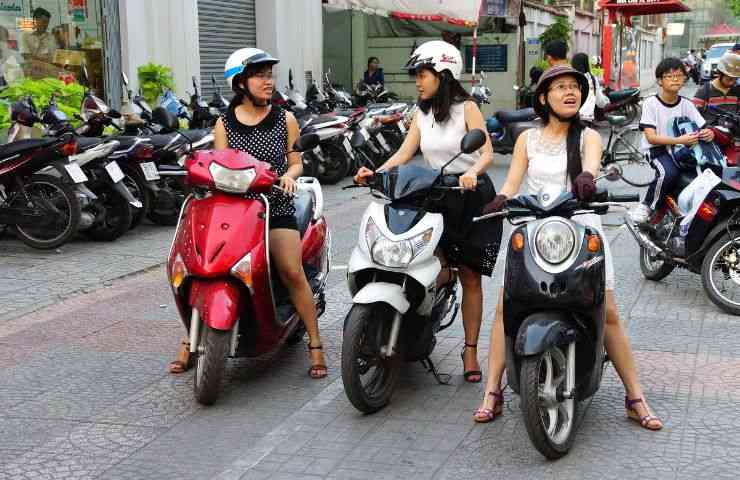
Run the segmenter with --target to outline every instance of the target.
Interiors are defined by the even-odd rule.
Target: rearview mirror
[[[618,165],[613,164],[608,167],[604,176],[605,179],[612,182],[617,181],[621,179],[623,175],[621,167]]]
[[[129,81],[127,76],[126,74],[122,72],[122,79],[125,86],[127,86],[129,85]]]
[[[486,142],[486,134],[482,130],[478,129],[473,129],[466,134],[461,141],[460,148],[461,152],[466,154],[470,154],[480,149]]]
[[[293,146],[293,152],[303,152],[307,151],[312,150],[318,146],[320,142],[320,135],[313,133],[300,136],[296,141]]]
[[[121,113],[113,109],[112,109],[108,112],[108,116],[111,118],[116,119],[121,118]]]

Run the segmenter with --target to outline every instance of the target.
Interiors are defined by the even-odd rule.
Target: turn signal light
[[[601,246],[601,240],[599,236],[597,235],[589,235],[587,241],[587,247],[590,252],[594,253],[598,252]]]
[[[522,251],[524,247],[525,239],[524,241],[524,236],[522,233],[518,232],[512,236],[511,243],[513,249],[518,252]]]
[[[63,156],[67,156],[67,157],[75,155],[77,152],[77,145],[76,141],[70,141],[60,146],[59,151]]]
[[[170,276],[170,280],[173,287],[177,289],[181,286],[188,275],[188,272],[184,262],[180,254],[178,254],[172,266]]]
[[[711,203],[707,201],[702,203],[697,212],[697,216],[707,223],[711,222],[717,214],[719,210]]]
[[[252,291],[253,286],[253,282],[251,260],[251,253],[244,257],[232,267],[231,272],[232,275],[238,278]]]

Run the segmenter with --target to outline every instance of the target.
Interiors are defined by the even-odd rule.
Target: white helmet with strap
[[[235,87],[233,83],[234,78],[243,73],[248,66],[261,64],[268,65],[273,65],[279,63],[279,60],[263,50],[255,48],[243,48],[232,53],[225,64],[224,72],[224,76],[229,86],[233,91]]]
[[[447,69],[451,73],[454,79],[459,80],[462,72],[463,66],[462,57],[460,51],[454,46],[442,40],[435,40],[426,42],[415,49],[408,61],[405,68],[412,71],[422,67],[429,67],[440,73]]]

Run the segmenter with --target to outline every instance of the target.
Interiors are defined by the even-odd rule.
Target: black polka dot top
[[[234,109],[230,108],[221,118],[225,128],[229,147],[243,151],[250,154],[256,159],[270,163],[278,176],[284,175],[288,168],[286,154],[288,150],[288,134],[286,116],[286,111],[273,105],[267,115],[259,124],[252,126],[245,125],[237,119]],[[267,195],[270,204],[270,218],[295,215],[295,206],[291,197],[277,191],[273,191]],[[259,199],[259,195],[253,194],[246,195],[251,198]]]

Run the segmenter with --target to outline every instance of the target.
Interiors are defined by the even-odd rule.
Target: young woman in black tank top
[[[230,59],[243,53],[244,58],[239,60],[235,73],[229,74],[230,70],[227,62],[226,76],[236,94],[227,112],[218,119],[214,132],[216,149],[232,148],[246,152],[258,159],[270,163],[280,179],[280,187],[285,193],[275,192],[268,195],[270,206],[270,241],[273,263],[289,292],[292,302],[305,325],[309,338],[309,351],[311,359],[309,374],[312,378],[323,378],[327,376],[327,369],[323,354],[313,296],[302,266],[301,243],[295,217],[295,208],[292,196],[297,190],[296,180],[302,173],[302,160],[299,153],[286,154],[299,136],[299,126],[292,114],[270,104],[274,88],[272,69],[277,60],[259,49],[244,49],[234,53]]]

